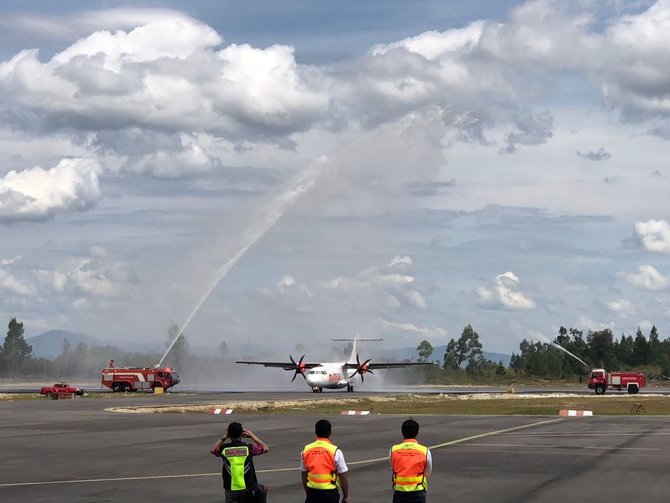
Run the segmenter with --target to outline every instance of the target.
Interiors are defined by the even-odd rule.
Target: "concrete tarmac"
[[[240,420],[245,427],[253,430],[271,446],[271,452],[255,460],[260,481],[271,486],[268,502],[304,502],[298,468],[300,448],[313,439],[313,423],[322,416],[291,414],[226,416],[206,414],[121,414],[104,411],[106,407],[143,404],[210,403],[242,398],[238,395],[208,395],[127,397],[123,396],[56,401],[42,400],[0,402],[0,502],[222,502],[221,462],[207,452],[231,420]],[[420,440],[432,448],[435,469],[429,485],[429,502],[555,502],[595,500],[609,502],[668,502],[667,474],[670,467],[670,420],[666,417],[639,416],[582,418],[482,416],[423,416],[414,417],[422,424]],[[333,441],[342,449],[350,468],[351,502],[387,502],[391,500],[390,472],[386,458],[391,444],[400,440],[399,426],[407,416],[329,416],[334,426]],[[250,394],[249,399],[276,399],[276,395]]]

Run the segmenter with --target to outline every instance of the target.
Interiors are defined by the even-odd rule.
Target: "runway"
[[[0,403],[0,501],[17,502],[222,502],[220,461],[207,452],[233,417],[254,431],[272,447],[270,453],[255,460],[260,480],[271,487],[269,502],[302,501],[303,495],[297,468],[301,447],[312,440],[313,423],[322,416],[292,414],[219,416],[207,414],[121,414],[104,411],[106,407],[129,405],[220,402],[222,398],[240,400],[240,395],[214,395],[153,396],[128,397],[120,396],[69,401],[36,400]],[[670,423],[667,417],[630,416],[584,418],[416,415],[422,427],[420,441],[432,447],[435,469],[429,485],[430,501],[558,502],[593,499],[610,502],[667,501],[666,475],[670,466]],[[382,415],[373,416],[333,416],[334,441],[343,451],[350,468],[351,502],[390,502],[389,470],[386,458],[389,446],[399,440],[399,425],[406,416]],[[253,393],[248,399],[268,399],[276,395]]]

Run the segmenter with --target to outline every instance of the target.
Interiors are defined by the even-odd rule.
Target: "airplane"
[[[237,364],[262,365],[268,368],[281,368],[288,371],[295,371],[291,383],[300,375],[304,378],[314,393],[321,392],[325,389],[341,389],[346,388],[347,392],[354,392],[354,377],[359,374],[363,383],[365,373],[374,374],[373,370],[432,365],[432,363],[398,362],[372,363],[370,358],[361,363],[357,350],[357,343],[361,341],[381,341],[381,338],[355,338],[351,339],[330,339],[334,341],[353,342],[351,357],[345,362],[334,362],[314,363],[304,362],[305,354],[296,362],[290,354],[290,362],[260,361],[236,361]]]

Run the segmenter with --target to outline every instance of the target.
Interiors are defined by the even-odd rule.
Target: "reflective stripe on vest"
[[[246,489],[245,474],[250,470],[250,464],[248,461],[250,454],[249,447],[245,445],[227,447],[223,449],[221,454],[224,459],[225,468],[230,475],[231,480],[230,485],[230,490],[234,491]]]
[[[427,483],[425,475],[428,448],[418,443],[414,440],[408,439],[402,443],[393,446],[391,450],[391,461],[393,473],[393,488],[397,491],[406,492],[423,491],[427,489]]]
[[[333,489],[337,489],[337,475],[335,461],[336,446],[326,439],[318,439],[314,442],[307,445],[304,449],[302,454],[303,462],[307,470],[307,487],[315,489],[321,489],[326,490]]]

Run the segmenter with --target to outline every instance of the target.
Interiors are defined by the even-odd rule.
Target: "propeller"
[[[364,382],[364,374],[366,373],[375,374],[372,370],[368,368],[368,363],[372,360],[370,359],[366,360],[361,364],[358,353],[356,356],[357,363],[357,367],[355,371],[352,375],[352,379],[358,373],[361,377],[361,381]]]
[[[306,379],[305,373],[305,365],[303,362],[305,355],[302,356],[296,364],[296,362],[290,354],[290,358],[292,365],[293,363],[293,370],[295,370],[293,377],[291,381],[292,382],[295,380],[298,374],[302,375],[303,378]]]

